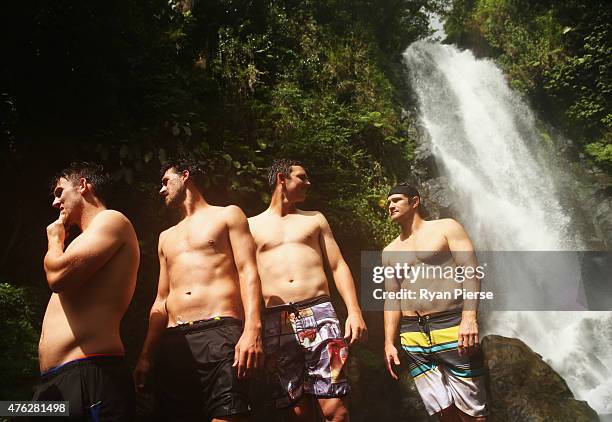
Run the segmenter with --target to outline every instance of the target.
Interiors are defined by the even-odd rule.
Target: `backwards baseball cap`
[[[420,198],[420,195],[417,189],[411,186],[403,184],[399,184],[395,186],[389,191],[389,192],[387,196],[388,197],[394,194],[403,194],[409,197],[409,198],[412,197],[416,196]]]

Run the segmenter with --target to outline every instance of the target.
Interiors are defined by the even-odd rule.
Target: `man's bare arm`
[[[345,329],[345,337],[350,337],[350,345],[357,341],[363,341],[367,340],[367,330],[358,301],[355,285],[351,272],[342,255],[327,221],[323,215],[319,213],[320,223],[320,242],[324,258],[327,262],[332,272],[337,289],[345,303],[348,313]]]
[[[470,292],[480,292],[480,281],[475,274],[475,270],[478,265],[472,242],[462,225],[454,220],[448,218],[445,233],[449,248],[453,256],[455,263],[459,266],[472,269],[469,273],[474,276],[466,277],[462,284],[462,288]],[[463,310],[466,315],[470,315],[476,316],[478,305],[478,299],[469,299],[463,301]]]
[[[388,372],[395,379],[399,379],[393,369],[393,365],[400,365],[400,362],[397,349],[395,346],[395,341],[398,335],[398,328],[401,317],[401,308],[399,299],[386,299],[384,306],[384,339],[385,361]],[[394,278],[385,278],[385,291],[396,292],[400,291],[400,283]],[[383,266],[392,266],[388,256],[385,254],[386,250],[383,250],[382,259]]]
[[[57,293],[77,286],[86,281],[111,259],[123,244],[125,230],[133,230],[128,220],[121,214],[115,211],[106,210],[99,213],[92,221],[89,227],[71,243],[69,247],[64,251],[65,232],[63,228],[63,221],[58,220],[47,227],[48,241],[48,249],[44,261],[44,267],[48,283],[51,290]]]
[[[461,286],[468,292],[480,292],[480,280],[476,275],[477,262],[472,242],[462,225],[455,220],[449,219],[446,223],[445,234],[449,248],[457,265],[467,268],[472,268],[473,273],[473,277],[466,277]],[[459,328],[458,345],[460,354],[472,354],[479,342],[479,330],[477,318],[478,299],[464,299],[463,304],[462,318]]]
[[[151,366],[154,351],[161,334],[167,326],[168,322],[168,316],[166,306],[166,302],[169,292],[169,282],[166,259],[163,253],[163,241],[164,231],[159,235],[158,252],[160,267],[157,295],[150,311],[148,330],[138,362],[134,372],[134,380],[137,392],[142,393],[145,385],[147,375]]]
[[[245,323],[243,334],[236,348],[235,364],[238,368],[239,377],[246,376],[248,371],[257,370],[262,362],[263,354],[261,335],[262,328],[260,315],[262,299],[261,285],[257,269],[255,252],[256,248],[246,217],[240,208],[236,206],[228,206],[227,210],[228,214],[228,229],[234,260],[239,276],[241,298],[244,307]]]

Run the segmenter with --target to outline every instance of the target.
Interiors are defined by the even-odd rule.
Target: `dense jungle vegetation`
[[[287,156],[303,161],[315,185],[305,207],[324,212],[355,275],[359,274],[359,251],[381,248],[396,232],[380,203],[392,182],[409,178],[417,134],[413,103],[403,75],[401,52],[412,42],[429,34],[428,13],[444,9],[445,1],[405,0],[267,0],[175,0],[83,2],[59,0],[52,2],[12,2],[2,5],[8,18],[3,28],[4,62],[0,89],[1,161],[5,191],[3,235],[0,260],[0,399],[28,398],[36,378],[38,329],[49,294],[41,264],[46,249],[45,226],[55,219],[48,182],[56,171],[75,159],[103,162],[118,184],[111,205],[130,217],[139,235],[142,256],[137,291],[122,328],[129,359],[134,360],[143,341],[148,313],[156,289],[158,265],[155,247],[159,232],[172,224],[173,216],[167,215],[158,197],[160,164],[173,154],[191,154],[209,169],[207,197],[215,204],[237,203],[250,216],[265,209],[269,196],[264,170],[273,158]],[[607,169],[612,163],[610,100],[610,5],[599,1],[588,7],[573,1],[556,2],[507,0],[491,1],[456,0],[445,9],[450,40],[497,57],[515,87],[534,99],[544,114],[576,140],[595,163]],[[363,419],[411,411],[385,406],[391,396],[401,400],[383,370],[380,354],[382,323],[379,315],[366,315],[372,333],[369,345],[356,350],[360,363],[351,369],[352,380],[369,379],[354,391],[353,404]]]

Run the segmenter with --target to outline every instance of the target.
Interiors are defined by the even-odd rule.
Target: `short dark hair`
[[[51,190],[55,189],[60,179],[63,178],[73,183],[77,182],[83,177],[92,187],[95,195],[102,203],[106,204],[109,197],[111,184],[111,176],[106,172],[101,164],[90,162],[72,162],[70,165],[55,175],[52,181]]]
[[[274,190],[276,186],[276,182],[277,174],[281,173],[285,175],[285,177],[289,177],[291,172],[291,166],[303,166],[301,162],[295,160],[284,158],[274,160],[268,170],[268,183],[271,190]]]
[[[202,193],[206,183],[206,174],[202,165],[199,161],[186,157],[177,157],[179,158],[170,159],[162,165],[160,173],[162,177],[168,169],[173,169],[180,173],[187,170],[197,189]]]

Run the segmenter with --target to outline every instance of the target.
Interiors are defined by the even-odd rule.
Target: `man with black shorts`
[[[167,164],[163,169],[161,194],[167,206],[179,210],[183,218],[179,223],[160,234],[158,248],[160,271],[157,297],[151,309],[147,336],[134,375],[137,391],[143,391],[147,374],[155,355],[157,416],[163,421],[244,421],[250,410],[245,381],[260,365],[262,356],[260,308],[261,290],[255,259],[255,248],[245,216],[238,206],[217,207],[206,203],[201,191],[204,173],[196,162],[181,159]]]
[[[131,300],[135,287],[139,258],[139,247],[135,232],[129,220],[119,212],[107,209],[104,198],[110,179],[101,166],[87,163],[74,163],[54,179],[53,206],[60,211],[58,219],[47,227],[48,249],[43,263],[48,284],[52,292],[44,317],[39,347],[39,356],[42,379],[32,400],[49,401],[69,401],[70,419],[88,421],[133,421],[135,398],[131,375],[124,358],[124,349],[120,336],[120,322]],[[65,248],[66,230],[74,225],[82,232]]]
[[[316,421],[319,413],[328,421],[349,421],[348,402],[349,385],[344,368],[348,358],[349,346],[366,338],[367,331],[357,299],[355,285],[349,268],[344,260],[326,219],[320,212],[299,210],[295,205],[305,200],[310,184],[305,169],[299,162],[283,159],[274,162],[269,171],[269,185],[273,192],[268,210],[248,220],[257,246],[257,261],[266,308],[264,312],[264,345],[266,356],[266,368],[277,408],[286,408],[290,419],[296,421]],[[326,264],[331,271],[337,288],[348,309],[344,335],[329,296],[330,292],[325,270]]]
[[[421,198],[416,188],[404,183],[393,188],[388,195],[388,209],[391,220],[401,227],[401,234],[385,248],[383,254],[383,264],[390,267],[407,265],[411,270],[409,279],[399,280],[392,278],[386,282],[387,291],[411,290],[419,293],[411,298],[398,301],[390,300],[385,303],[385,358],[388,371],[393,378],[398,379],[392,367],[400,364],[397,349],[394,344],[399,332],[402,349],[406,352],[409,369],[429,414],[435,415],[442,421],[485,421],[487,413],[483,358],[478,346],[477,300],[473,299],[480,290],[476,259],[472,243],[463,227],[454,219],[445,219],[426,221],[421,214]],[[455,295],[456,289],[469,294]],[[422,289],[430,295],[421,294]]]

